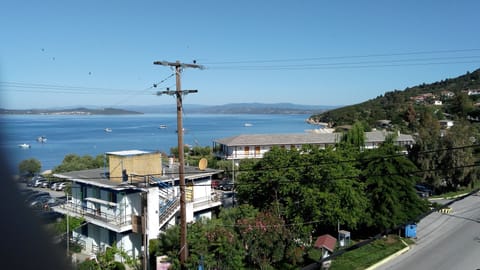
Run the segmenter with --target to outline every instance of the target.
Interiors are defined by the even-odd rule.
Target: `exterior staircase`
[[[180,200],[177,196],[175,198],[168,202],[165,206],[161,207],[159,215],[159,225],[161,229],[180,209]]]
[[[159,225],[161,229],[180,209],[180,200],[179,196],[175,196],[174,187],[168,183],[162,182],[155,178],[156,177],[151,177],[150,181],[158,183],[159,189],[159,195],[161,200],[163,204],[160,205],[159,212]]]

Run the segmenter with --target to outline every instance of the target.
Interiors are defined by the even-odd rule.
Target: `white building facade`
[[[71,196],[64,205],[53,207],[55,211],[84,219],[85,223],[73,232],[73,239],[82,245],[84,252],[92,254],[103,251],[114,244],[133,258],[140,258],[148,252],[148,240],[155,239],[168,227],[179,222],[180,199],[178,166],[162,167],[161,160],[157,160],[160,155],[135,150],[106,153],[109,158],[109,165],[118,167],[121,174],[128,173],[119,177],[117,171],[110,169],[97,169],[55,174],[55,176],[72,182]],[[211,180],[213,175],[222,172],[216,170],[185,167],[187,222],[193,222],[200,218],[210,218],[213,212],[220,206],[221,202],[211,188]],[[152,165],[159,164],[160,168],[151,169]],[[151,170],[152,174],[147,173]]]
[[[216,156],[223,159],[232,160],[237,160],[251,158],[263,158],[264,154],[270,150],[275,146],[289,150],[294,149],[300,149],[304,145],[314,145],[324,150],[328,146],[333,146],[340,141],[343,133],[306,133],[304,134],[258,134],[240,135],[232,137],[215,140],[213,148]],[[391,132],[379,131],[365,132],[365,149],[371,149],[376,148],[385,141],[386,136],[392,134]],[[402,146],[408,146],[414,144],[414,138],[410,135],[404,134],[396,133],[395,144]]]

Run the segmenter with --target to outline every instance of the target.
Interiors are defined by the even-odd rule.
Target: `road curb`
[[[454,199],[470,194],[468,193],[463,193],[461,194],[456,195],[447,197],[442,197],[427,199],[430,201],[445,200]]]
[[[406,252],[410,249],[410,246],[405,242],[401,239],[400,239],[402,242],[406,247],[385,258],[378,262],[372,265],[365,269],[366,270],[373,270],[382,265]]]

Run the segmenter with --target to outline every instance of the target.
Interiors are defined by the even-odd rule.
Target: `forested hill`
[[[393,124],[402,124],[408,109],[413,106],[418,106],[433,105],[435,101],[443,101],[444,112],[448,112],[448,99],[452,100],[452,96],[447,96],[449,92],[454,94],[453,96],[458,97],[467,90],[480,90],[480,68],[473,72],[469,72],[456,78],[447,79],[428,84],[423,84],[416,86],[407,88],[403,91],[399,90],[392,91],[362,103],[330,110],[319,114],[312,115],[310,119],[314,122],[328,123],[332,126],[349,125],[357,121],[362,121],[372,126],[379,120],[391,120]]]

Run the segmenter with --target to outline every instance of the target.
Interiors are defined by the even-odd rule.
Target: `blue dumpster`
[[[416,238],[416,229],[417,225],[415,224],[408,224],[405,228],[405,237],[410,238]]]

